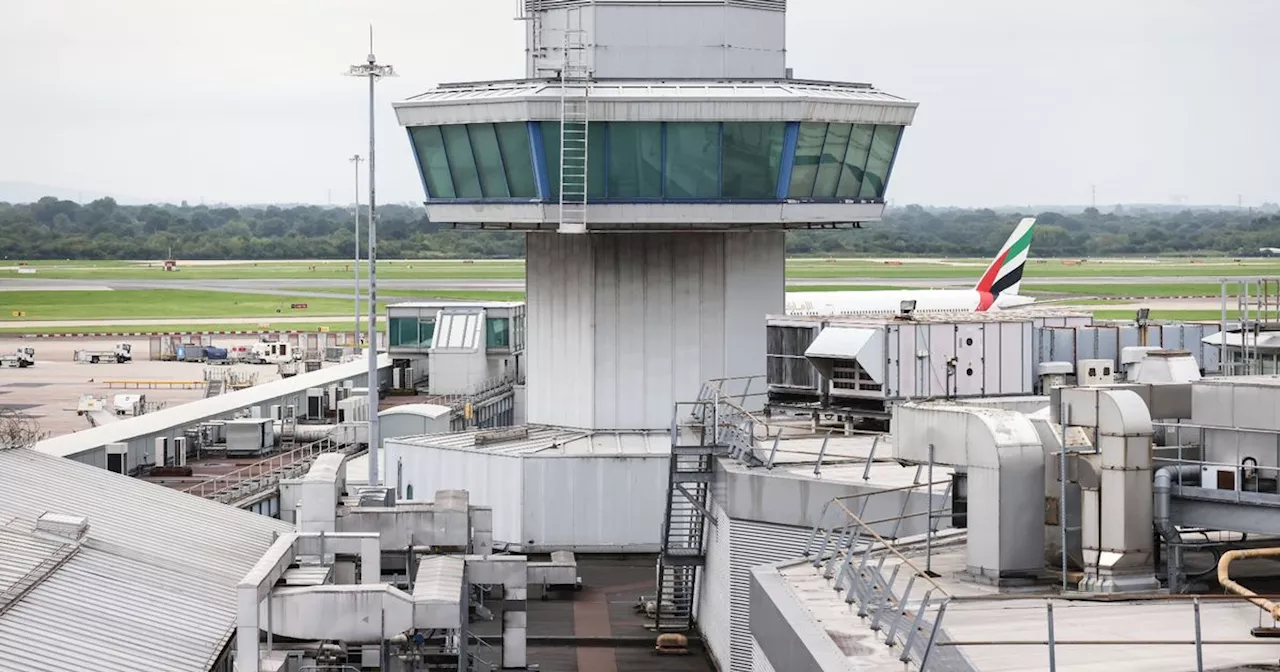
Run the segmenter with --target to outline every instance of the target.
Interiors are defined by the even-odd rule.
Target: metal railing
[[[765,463],[756,453],[760,438],[768,438],[779,433],[780,429],[773,426],[759,413],[748,408],[754,407],[757,400],[762,411],[768,396],[768,388],[765,375],[755,375],[712,379],[703,384],[691,415],[696,424],[712,427],[708,443],[727,447],[730,456],[746,464],[761,465]]]
[[[937,576],[928,567],[937,524],[950,507],[933,508],[933,491],[936,486],[947,485],[945,499],[949,499],[951,481],[919,482],[919,467],[914,484],[906,486],[832,499],[825,504],[803,554],[825,579],[834,580],[834,586],[861,619],[869,618],[872,631],[885,631],[885,643],[889,648],[901,647],[901,662],[916,662],[924,670],[933,653],[951,594],[933,578]],[[922,569],[891,541],[901,529],[901,521],[926,515],[926,568]],[[869,521],[863,519],[871,496],[889,492],[903,492],[903,508],[897,516]],[[911,492],[924,488],[929,504],[926,511],[907,514]],[[963,662],[953,651],[940,654],[943,670],[963,670]],[[897,578],[905,570],[909,578],[900,596],[896,591]],[[874,526],[894,523],[889,539],[877,532]],[[912,601],[917,581],[927,586],[918,602]],[[884,564],[891,556],[897,560],[887,578]],[[824,528],[824,523],[833,514],[837,516],[836,524]],[[851,506],[856,501],[857,513]]]
[[[435,397],[433,403],[448,407],[455,412],[463,410],[467,404],[474,404],[509,391],[515,385],[523,382],[523,376],[509,375],[504,375],[483,380],[471,386],[464,392],[456,394],[442,395]]]
[[[1195,670],[1205,672],[1204,648],[1210,646],[1277,645],[1273,638],[1225,639],[1207,639],[1203,636],[1201,602],[1250,600],[1247,596],[1228,594],[1185,595],[1150,593],[1129,594],[1118,593],[1105,595],[1026,595],[1012,594],[969,596],[951,596],[947,601],[962,610],[963,605],[986,602],[1026,602],[1043,601],[1045,609],[1046,636],[1042,639],[1020,638],[968,640],[952,640],[941,636],[932,645],[933,650],[952,651],[960,647],[997,646],[1020,646],[1043,647],[1047,650],[1048,671],[1056,672],[1057,648],[1064,646],[1116,647],[1147,646],[1194,646]],[[1193,636],[1189,639],[1181,638],[1152,639],[1116,637],[1112,639],[1059,639],[1054,618],[1054,602],[1095,604],[1153,602],[1190,602],[1192,609]],[[1027,609],[1018,609],[1018,620],[1026,619]]]
[[[843,599],[873,631],[883,633],[883,644],[901,650],[900,661],[916,663],[921,671],[973,669],[958,648],[973,646],[1027,646],[1047,648],[1049,672],[1056,672],[1057,646],[1193,646],[1197,672],[1204,671],[1204,647],[1276,643],[1270,639],[1207,639],[1202,635],[1200,601],[1224,600],[1258,602],[1267,596],[1248,594],[1185,595],[1152,593],[1078,594],[1018,594],[955,595],[933,579],[938,575],[921,567],[902,550],[907,545],[893,542],[902,520],[929,515],[925,544],[935,535],[937,522],[948,510],[935,510],[930,499],[929,511],[907,514],[905,503],[900,515],[868,521],[864,516],[870,496],[884,492],[908,492],[925,487],[931,494],[934,487],[949,482],[939,481],[832,499],[825,504],[803,554],[812,568],[844,595]],[[1137,602],[1146,601],[1179,601],[1192,603],[1193,638],[1141,639],[1060,639],[1054,622],[1054,602],[1084,603]],[[958,610],[976,602],[1044,602],[1045,638],[973,640],[955,640],[948,638],[942,625],[949,605]],[[874,526],[895,523],[894,531],[886,536],[877,532]],[[905,589],[898,593],[897,580],[905,572],[908,577]],[[927,587],[921,597],[915,598],[919,583]],[[890,558],[897,560],[888,572],[884,566]],[[910,550],[918,552],[920,541],[912,541]],[[824,525],[833,514],[838,518],[832,525]],[[1027,612],[1021,608],[1019,619]]]
[[[327,437],[286,452],[280,453],[228,473],[211,478],[184,489],[187,493],[225,503],[251,496],[275,487],[281,479],[295,477],[304,472],[319,455],[349,448],[354,444],[341,443],[331,438]]]

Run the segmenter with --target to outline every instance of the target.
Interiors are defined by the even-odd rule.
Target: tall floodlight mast
[[[364,159],[357,153],[348,160],[354,164],[355,196],[354,219],[354,263],[353,267],[354,275],[354,335],[355,341],[354,352],[359,355],[361,351],[360,340],[360,326],[361,322],[360,303],[360,292],[359,273],[360,251],[359,225],[360,221],[359,176],[359,165]]]
[[[375,133],[374,94],[375,84],[380,78],[396,76],[393,66],[377,63],[373,50],[373,32],[370,26],[370,49],[365,64],[351,65],[347,74],[353,77],[368,77],[369,130],[368,169],[369,199],[367,227],[368,231],[368,260],[369,306],[367,359],[368,363],[367,383],[368,393],[368,480],[370,487],[379,484],[378,465],[378,451],[380,444],[378,413],[379,388],[377,362],[378,357],[376,318],[377,307],[376,280],[376,223]]]

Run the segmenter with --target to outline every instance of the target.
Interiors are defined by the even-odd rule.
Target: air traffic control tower
[[[856,227],[880,219],[895,156],[917,105],[864,84],[794,79],[786,65],[785,0],[525,0],[526,80],[448,84],[394,105],[401,125],[407,128],[419,166],[430,220],[465,228],[527,231],[527,421],[532,424],[599,430],[658,430],[670,427],[674,402],[695,399],[704,380],[765,373],[765,315],[784,311],[784,233],[787,229]]]

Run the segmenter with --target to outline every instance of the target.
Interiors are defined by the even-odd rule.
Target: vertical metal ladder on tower
[[[586,31],[581,29],[580,8],[567,12],[562,68],[560,72],[561,87],[559,215],[559,233],[585,233],[587,220],[588,146],[589,118],[588,109],[591,72],[588,63]],[[573,27],[576,15],[578,27]]]
[[[715,455],[726,452],[716,441],[715,402],[702,401],[693,404],[694,412],[684,424],[680,423],[680,409],[692,405],[677,403],[671,431],[671,454],[667,503],[662,534],[662,547],[659,557],[657,595],[655,609],[655,629],[659,631],[687,631],[693,627],[698,571],[705,561],[705,530],[707,521],[716,524],[708,508]]]

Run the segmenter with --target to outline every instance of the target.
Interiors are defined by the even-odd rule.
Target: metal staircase
[[[708,520],[714,525],[715,521],[708,508],[715,455],[728,452],[716,442],[716,410],[714,401],[703,400],[695,403],[677,403],[671,432],[672,444],[667,502],[663,531],[663,543],[659,558],[655,626],[658,631],[687,631],[693,627],[698,570],[705,562],[705,527]],[[694,407],[691,416],[681,423],[681,408]]]
[[[297,447],[296,439],[297,435],[297,417],[293,415],[288,415],[281,420],[281,452],[287,452],[291,451]]]
[[[580,12],[571,10],[566,17],[569,26],[573,26],[573,17],[577,15],[579,28],[566,28],[562,67],[560,73],[561,87],[559,215],[559,233],[585,233],[587,218],[588,135],[589,127],[588,103],[591,73],[588,64],[586,31],[581,29]]]
[[[206,386],[204,396],[204,398],[209,398],[217,396],[223,393],[224,387],[224,380],[220,378],[206,380]]]

